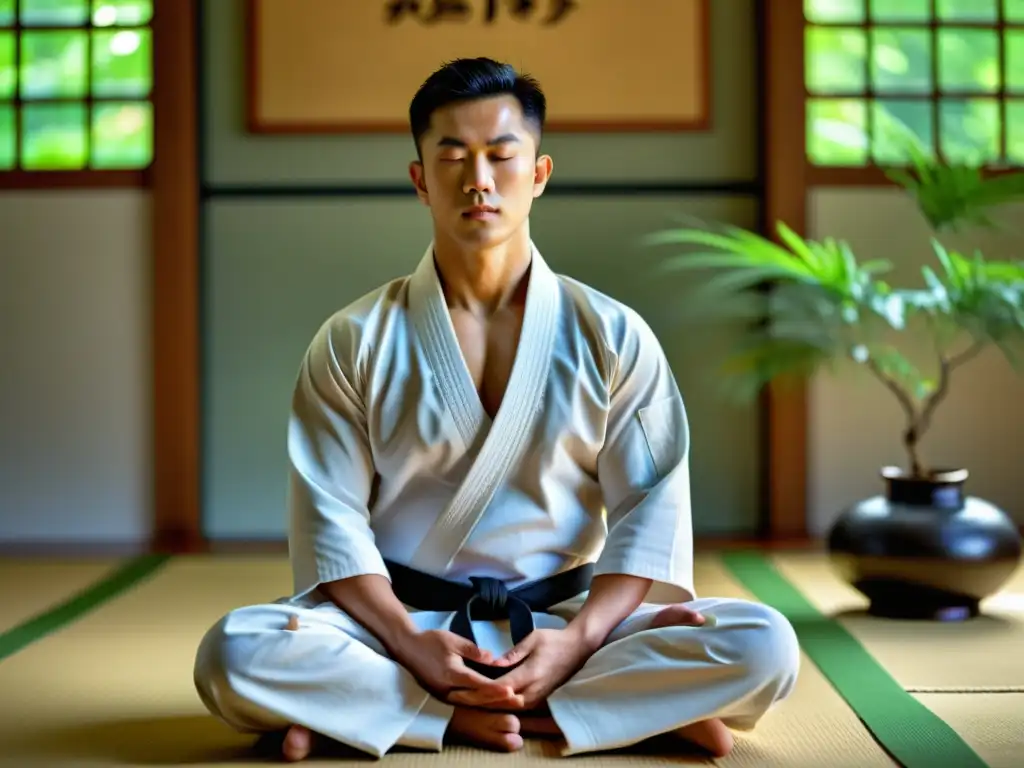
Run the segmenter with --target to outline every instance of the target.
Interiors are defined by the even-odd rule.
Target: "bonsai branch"
[[[866,364],[868,368],[894,395],[904,411],[907,421],[907,426],[903,434],[903,441],[911,466],[911,472],[916,476],[921,475],[921,465],[917,450],[917,445],[920,435],[916,427],[918,420],[918,412],[913,400],[903,387],[893,378],[883,371],[874,358],[868,357]]]
[[[947,395],[949,390],[950,376],[953,370],[974,358],[984,347],[984,343],[976,342],[959,354],[950,357],[940,354],[938,377],[936,387],[918,408],[909,394],[898,382],[884,371],[872,357],[867,360],[867,368],[895,395],[907,418],[907,426],[902,435],[903,443],[908,456],[912,477],[922,477],[926,474],[918,453],[918,443],[930,427],[933,416],[937,408]]]
[[[932,417],[938,406],[947,395],[949,387],[950,375],[954,369],[974,358],[985,346],[980,342],[976,342],[959,354],[949,358],[940,355],[938,382],[936,388],[925,401],[915,425],[915,435],[918,440],[930,426]]]

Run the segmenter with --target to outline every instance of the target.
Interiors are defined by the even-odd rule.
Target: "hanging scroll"
[[[709,0],[452,0],[249,0],[248,103],[249,129],[255,132],[387,132],[408,130],[408,103],[424,78],[446,61],[464,56],[486,56],[508,62],[537,77],[549,98],[549,125],[551,130],[598,131],[707,130],[710,121]]]

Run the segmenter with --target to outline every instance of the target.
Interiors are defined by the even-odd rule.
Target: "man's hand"
[[[467,706],[507,710],[536,708],[544,703],[549,695],[573,675],[592,654],[577,632],[570,629],[541,629],[534,631],[510,651],[495,660],[484,662],[499,667],[517,667],[496,680],[495,684],[505,687],[516,695],[496,699],[478,690],[454,691],[448,699],[453,703]]]
[[[500,702],[507,708],[516,708],[522,705],[523,697],[518,695],[507,682],[493,681],[466,666],[465,661],[469,660],[484,664],[495,664],[492,655],[469,641],[451,632],[443,630],[431,630],[414,634],[394,650],[395,659],[413,674],[428,691],[438,698],[453,703],[462,703],[458,697],[469,696],[482,706]]]
[[[518,700],[514,691],[468,668],[465,659],[491,664],[491,655],[480,649],[473,643],[447,631],[420,631],[411,619],[407,610],[395,595],[388,579],[378,575],[366,575],[333,582],[322,585],[325,592],[338,606],[379,639],[391,658],[404,667],[418,679],[422,685],[436,697],[445,700],[450,692],[457,690],[472,690],[483,700],[510,701],[513,707]]]
[[[578,615],[563,630],[543,629],[534,631],[509,652],[490,663],[499,667],[516,667],[495,681],[510,688],[523,702],[519,703],[515,698],[484,701],[485,697],[470,691],[452,693],[449,701],[468,706],[506,710],[533,709],[543,704],[549,695],[571,677],[603,644],[609,633],[640,604],[650,584],[650,580],[622,575],[600,575],[593,580],[588,597]]]
[[[705,617],[697,611],[684,605],[674,604],[662,609],[654,618],[651,624],[652,629],[674,626],[703,626],[706,622]]]

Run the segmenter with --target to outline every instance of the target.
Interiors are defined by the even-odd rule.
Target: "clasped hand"
[[[581,632],[576,630],[574,623],[563,629],[536,629],[507,653],[489,662],[492,666],[514,668],[492,682],[491,687],[485,690],[472,688],[451,691],[447,699],[452,703],[474,707],[491,708],[506,710],[522,709],[531,710],[543,705],[551,694],[580,669],[597,649],[596,645],[587,642]],[[672,605],[659,612],[650,623],[651,628],[681,625],[699,626],[706,620],[700,613],[684,605]],[[493,685],[505,686],[509,694],[504,698],[495,698],[500,695]]]
[[[493,681],[493,685],[503,687],[506,693],[505,697],[497,698],[498,691],[482,690],[471,688],[452,691],[447,698],[451,703],[467,706],[506,710],[533,709],[543,704],[551,693],[572,676],[586,661],[592,652],[571,629],[537,629],[508,652],[486,663],[499,668],[509,668],[508,672]]]
[[[434,696],[452,704],[509,711],[534,709],[544,704],[548,697],[582,667],[595,650],[570,623],[566,629],[536,629],[508,652],[496,658],[470,641],[446,630],[434,630],[418,634],[401,655],[404,664]],[[698,612],[681,605],[673,605],[660,612],[652,621],[651,628],[673,625],[702,625],[705,619]],[[493,680],[468,667],[466,660],[510,670]]]
[[[535,631],[504,655],[496,658],[470,641],[446,630],[433,630],[420,633],[406,643],[399,654],[400,661],[433,695],[452,704],[504,710],[529,710],[543,703],[549,694],[568,679],[586,660],[589,653],[573,632],[566,630],[541,629]],[[508,672],[494,681],[468,667],[466,661],[492,666],[509,668]]]

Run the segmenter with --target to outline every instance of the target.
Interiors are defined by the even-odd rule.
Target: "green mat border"
[[[774,565],[771,554],[753,551],[719,552],[722,564],[758,600],[773,607],[789,619],[795,629],[802,648],[885,750],[905,768],[988,768],[988,764],[971,748],[955,730],[903,688],[852,634],[839,623],[820,612]]]
[[[139,556],[126,562],[98,581],[62,602],[0,634],[0,662],[32,644],[76,621],[88,613],[131,589],[153,575],[171,559],[170,555],[153,554]]]

